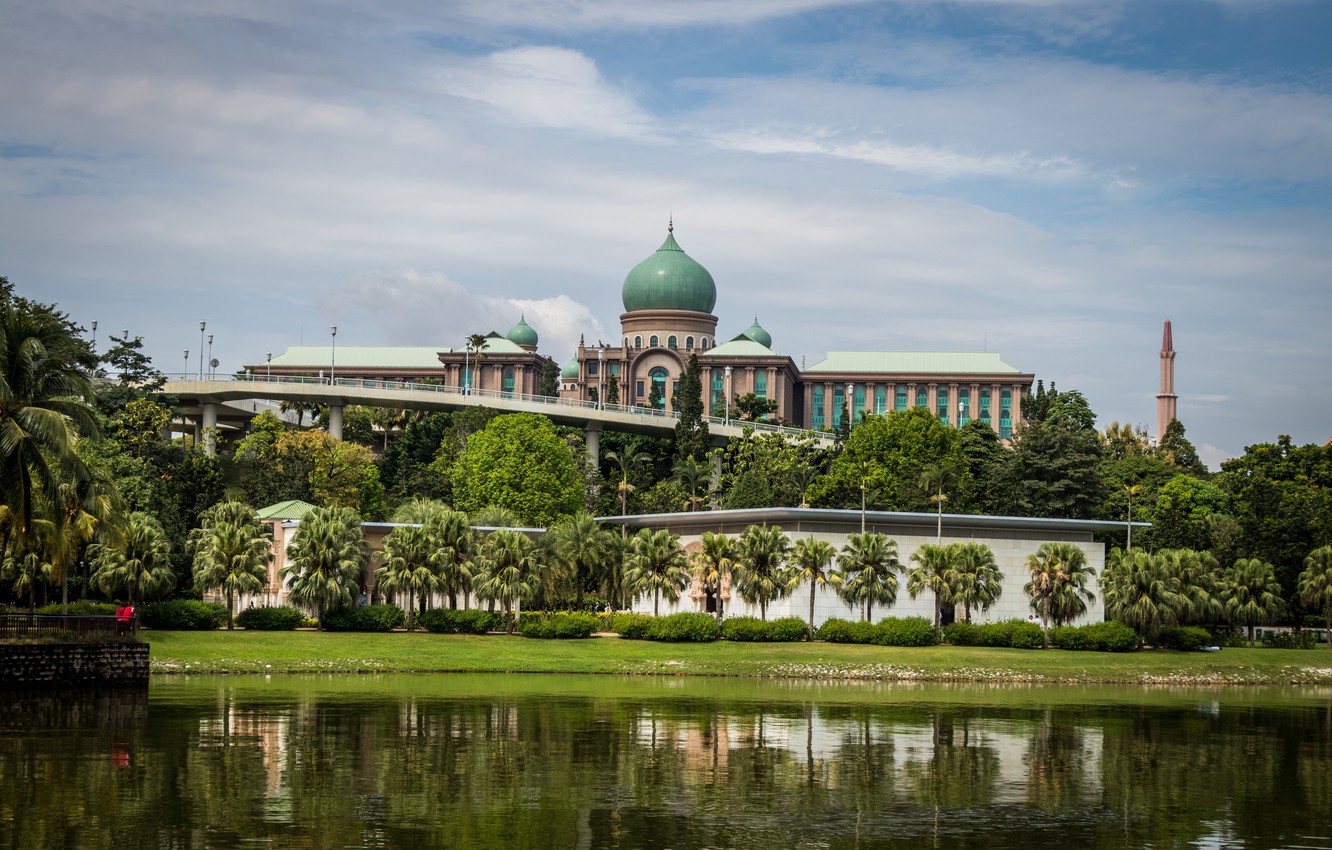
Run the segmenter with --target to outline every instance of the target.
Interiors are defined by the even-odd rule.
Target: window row
[[[675,335],[670,335],[667,339],[666,348],[674,350],[679,349],[679,338]],[[651,335],[648,339],[648,348],[661,348],[659,335]],[[632,349],[643,350],[643,338],[640,334],[633,337]],[[691,335],[685,338],[685,351],[693,351],[695,347],[695,337]],[[703,336],[699,341],[699,350],[707,350],[709,346],[709,339]],[[630,349],[630,338],[624,337],[624,349]]]

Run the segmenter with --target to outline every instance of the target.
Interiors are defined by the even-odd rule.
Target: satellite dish
[[[209,361],[209,365],[214,368],[218,367],[220,365],[220,361],[216,358],[214,358]]]

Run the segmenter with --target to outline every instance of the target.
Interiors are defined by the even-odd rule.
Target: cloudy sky
[[[341,345],[458,345],[469,332],[507,329],[522,313],[541,334],[541,350],[564,362],[578,340],[615,337],[624,273],[659,245],[672,214],[679,243],[717,279],[721,337],[733,336],[757,315],[781,352],[813,365],[830,350],[995,350],[1014,366],[1087,395],[1102,424],[1130,421],[1153,429],[1162,320],[1174,320],[1180,417],[1209,464],[1282,434],[1320,443],[1332,433],[1332,3],[1315,0],[454,0],[313,3],[279,0],[0,0],[0,270],[26,295],[56,301],[100,336],[128,328],[168,372],[199,355],[198,321],[206,319],[223,372],[299,343],[324,344],[333,323]]]

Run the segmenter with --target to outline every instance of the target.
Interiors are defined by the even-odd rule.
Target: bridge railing
[[[257,374],[204,377],[204,382],[222,384],[247,383],[269,383],[351,389],[372,389],[431,393],[470,398],[484,398],[515,401],[536,405],[548,405],[579,409],[607,411],[641,417],[650,417],[669,422],[678,422],[678,416],[665,410],[633,405],[600,403],[586,400],[442,384],[426,381],[404,381],[362,378],[336,378],[284,375],[272,376]],[[818,436],[815,432],[802,428],[712,416],[704,418],[712,426],[753,428],[757,433],[777,433],[789,436]],[[168,373],[164,376],[169,380],[200,382],[197,373]]]

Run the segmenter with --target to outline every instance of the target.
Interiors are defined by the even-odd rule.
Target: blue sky
[[[207,319],[224,372],[301,342],[322,344],[337,323],[339,345],[456,344],[475,330],[506,329],[524,312],[547,353],[564,362],[578,340],[614,337],[623,275],[659,244],[672,213],[680,243],[716,277],[721,336],[742,331],[755,315],[797,364],[843,349],[999,351],[1010,364],[1086,394],[1101,419],[1153,426],[1161,322],[1174,320],[1181,418],[1209,464],[1282,434],[1320,443],[1332,433],[1332,341],[1332,4],[1321,0],[830,2],[819,0],[609,0],[344,3],[94,0],[0,3],[0,268],[24,293],[59,302],[79,320],[141,336],[163,370],[198,356],[198,320]]]

